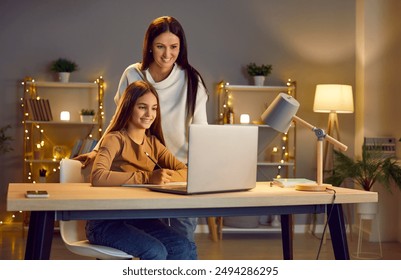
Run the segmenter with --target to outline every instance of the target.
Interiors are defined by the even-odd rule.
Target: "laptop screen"
[[[256,183],[257,162],[258,126],[236,125],[197,125],[195,124],[190,126],[189,135],[188,174],[188,193],[194,193],[224,191],[248,189],[255,187]]]

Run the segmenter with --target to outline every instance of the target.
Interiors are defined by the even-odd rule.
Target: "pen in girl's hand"
[[[145,151],[146,156],[160,169],[162,169],[162,168],[149,154]]]
[[[146,156],[160,169],[162,169],[162,168],[149,154],[145,151]],[[183,176],[183,175],[178,172],[177,172],[180,176],[186,180]]]

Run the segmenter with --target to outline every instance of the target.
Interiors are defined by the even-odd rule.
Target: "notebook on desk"
[[[257,126],[223,125],[190,125],[189,130],[188,171],[187,183],[172,183],[164,185],[140,185],[146,187],[151,190],[156,191],[183,194],[193,194],[249,190],[256,186],[257,154],[258,132]]]

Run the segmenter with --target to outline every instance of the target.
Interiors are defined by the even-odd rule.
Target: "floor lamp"
[[[316,184],[301,184],[296,186],[296,190],[311,191],[325,191],[329,184],[323,184],[323,142],[327,141],[344,151],[347,150],[347,146],[330,136],[326,134],[324,130],[316,127],[296,116],[296,113],[300,105],[296,99],[289,95],[284,93],[280,93],[263,113],[261,118],[264,123],[277,131],[284,133],[288,131],[292,121],[300,124],[310,129],[314,132],[317,138],[317,177]]]
[[[314,112],[323,113],[329,113],[328,124],[326,132],[329,135],[340,141],[340,134],[338,118],[337,114],[342,113],[353,113],[354,110],[353,101],[352,87],[350,85],[332,84],[320,84],[316,86],[313,110]],[[324,154],[324,163],[323,165],[325,170],[330,170],[333,168],[332,161],[332,147],[329,151],[329,143],[327,143],[325,147]]]

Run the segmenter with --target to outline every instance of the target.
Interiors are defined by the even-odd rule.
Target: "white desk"
[[[31,211],[31,214],[25,258],[30,259],[49,259],[55,220],[125,219],[130,218],[194,217],[266,215],[271,214],[282,216],[282,229],[283,255],[284,259],[292,259],[291,214],[324,213],[326,205],[332,213],[329,224],[334,252],[336,259],[349,259],[348,247],[341,204],[371,202],[378,202],[378,193],[342,188],[333,188],[336,192],[335,204],[332,206],[333,194],[328,192],[302,192],[287,188],[272,187],[266,182],[258,182],[256,188],[250,191],[196,195],[178,195],[153,192],[146,189],[141,189],[126,187],[92,187],[87,183],[52,183],[44,184],[10,183],[7,196],[7,211]],[[39,199],[28,199],[24,197],[27,190],[47,190],[51,197]]]

